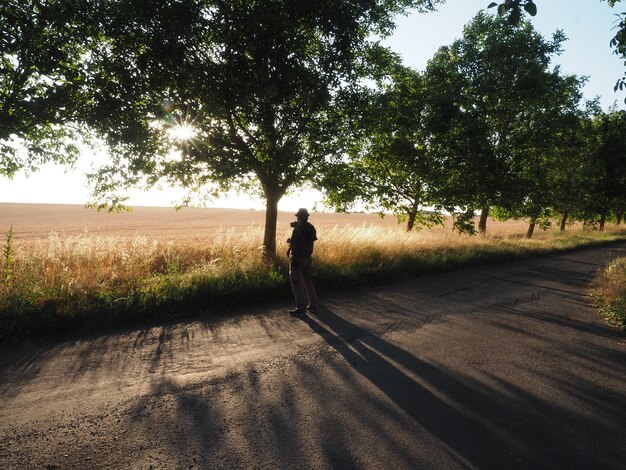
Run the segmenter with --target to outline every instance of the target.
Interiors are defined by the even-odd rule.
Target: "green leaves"
[[[399,221],[407,221],[407,229],[411,230],[415,224],[432,225],[443,222],[439,214],[425,211],[424,207],[433,204],[431,189],[435,186],[433,182],[438,172],[434,157],[428,147],[428,135],[424,120],[428,91],[425,87],[422,74],[401,65],[396,60],[388,61],[383,51],[378,51],[377,57],[384,59],[379,62],[381,75],[375,90],[363,88],[359,105],[358,138],[349,149],[349,161],[322,181],[328,196],[327,203],[334,205],[337,209],[345,210],[356,201],[371,209],[395,214]]]
[[[531,1],[527,1],[524,5],[524,8],[527,13],[532,16],[536,16],[537,12],[537,7],[535,3]]]
[[[617,17],[616,24],[614,28],[616,31],[615,36],[610,41],[610,45],[613,49],[613,53],[623,59],[626,59],[626,12],[614,15]],[[615,83],[614,91],[618,90],[622,91],[626,85],[626,74]],[[609,2],[610,7],[615,5],[616,1]],[[624,60],[624,64],[626,67],[626,60]],[[626,104],[626,99],[623,100]]]
[[[626,206],[626,111],[613,111],[596,115],[593,122],[593,136],[590,159],[591,160],[586,173],[586,179],[588,195],[585,199],[585,212],[590,216],[595,216],[602,213],[607,213],[612,209],[619,209]]]
[[[431,134],[427,141],[439,159],[442,176],[435,188],[436,202],[454,212],[460,207],[473,215],[473,209],[498,207],[501,213],[513,214],[517,217],[540,213],[552,196],[545,176],[547,171],[546,161],[555,153],[555,137],[567,124],[561,117],[575,111],[580,96],[578,89],[581,84],[572,77],[561,77],[558,72],[549,70],[550,57],[560,50],[561,36],[551,41],[545,39],[528,24],[523,27],[511,27],[507,18],[479,13],[465,28],[462,37],[449,46],[441,48],[429,63],[425,75],[428,103],[425,121]]]
[[[9,1],[0,3],[0,110],[0,174],[9,177],[21,170],[31,171],[48,160],[63,163],[73,162],[77,158],[76,140],[87,135],[78,123],[77,111],[82,107],[81,89],[84,73],[81,64],[87,45],[87,27],[88,4],[78,0],[23,1]]]
[[[510,24],[516,25],[520,23],[522,18],[522,9],[531,16],[536,16],[537,12],[537,7],[533,0],[507,0],[500,4],[493,2],[490,3],[487,8],[492,8],[497,6],[497,12],[499,16],[505,16],[508,12],[508,17],[507,19]]]

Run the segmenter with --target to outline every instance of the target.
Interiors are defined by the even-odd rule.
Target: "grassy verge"
[[[218,312],[231,308],[291,297],[287,274],[287,260],[283,257],[269,270],[261,261],[261,229],[224,230],[209,238],[183,241],[150,239],[140,236],[129,238],[83,234],[78,236],[61,237],[55,234],[33,243],[16,244],[7,235],[0,287],[0,341],[32,337],[58,336],[71,332],[100,331],[109,327],[164,319],[190,317],[196,314]],[[596,232],[579,230],[566,234],[542,234],[531,241],[505,233],[482,237],[469,237],[446,231],[427,231],[407,233],[402,230],[373,226],[337,227],[319,232],[315,255],[315,280],[320,292],[400,280],[428,273],[445,271],[465,266],[487,263],[626,239],[625,231]]]
[[[621,328],[623,332],[626,332],[626,258],[619,258],[610,262],[607,267],[600,272],[592,282],[591,295],[601,315],[611,324]]]

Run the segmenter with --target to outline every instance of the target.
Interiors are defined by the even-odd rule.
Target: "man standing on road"
[[[296,308],[288,312],[293,316],[300,316],[305,315],[306,311],[314,313],[318,305],[318,301],[316,291],[312,279],[312,255],[314,242],[317,240],[315,227],[308,222],[309,214],[306,208],[301,208],[295,215],[298,221],[291,224],[293,228],[291,238],[288,239],[289,247],[287,255],[290,259],[290,267],[289,272],[292,289],[296,303]]]

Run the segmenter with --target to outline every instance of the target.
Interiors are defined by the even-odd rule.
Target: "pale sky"
[[[560,64],[563,73],[589,76],[589,80],[584,89],[585,98],[590,99],[600,95],[602,107],[606,109],[616,101],[620,109],[625,109],[624,100],[626,92],[614,94],[613,85],[623,75],[625,67],[621,60],[612,53],[608,43],[613,36],[616,19],[615,13],[625,9],[620,5],[613,9],[598,0],[537,0],[538,14],[532,21],[536,29],[546,37],[550,37],[556,29],[562,29],[568,39],[565,43],[563,54],[555,59],[555,64]],[[385,41],[386,45],[402,55],[405,64],[419,70],[423,70],[427,62],[441,45],[447,45],[462,35],[463,26],[481,9],[486,8],[491,0],[449,0],[434,13],[422,14],[412,14],[398,19],[398,26],[393,36]],[[62,203],[83,204],[89,200],[89,191],[86,187],[84,173],[88,171],[95,156],[86,154],[75,170],[66,172],[58,166],[47,165],[28,177],[21,173],[12,180],[0,177],[0,202]],[[169,206],[181,199],[183,191],[169,189],[163,191],[153,190],[149,192],[132,191],[128,202],[129,206]],[[313,209],[315,203],[321,201],[321,195],[311,191],[297,191],[283,198],[278,209],[290,211],[302,207]],[[227,207],[264,209],[263,201],[231,194],[211,204],[216,207]]]

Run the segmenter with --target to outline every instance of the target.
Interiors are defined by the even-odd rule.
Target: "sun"
[[[187,124],[179,124],[169,129],[168,132],[170,138],[177,141],[188,141],[193,139],[197,134],[197,129],[191,125]]]

